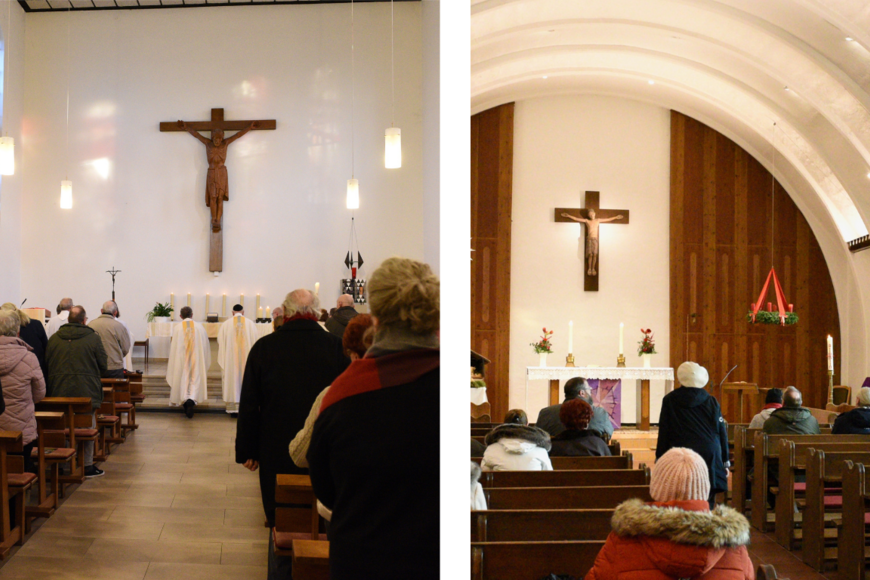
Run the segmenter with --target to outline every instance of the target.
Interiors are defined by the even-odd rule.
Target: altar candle
[[[175,313],[174,312],[174,293],[170,293],[170,306],[172,309],[171,316],[171,320],[174,320]]]
[[[265,318],[271,318],[271,308],[267,305],[266,309]]]
[[[244,294],[241,294],[240,296],[240,300],[239,304],[244,308]]]
[[[257,306],[257,317],[258,319],[262,319],[263,317],[263,311],[262,307]]]
[[[793,311],[793,304],[789,304],[788,307],[790,313],[794,312]]]
[[[619,354],[622,355],[624,354],[624,323],[620,322],[619,335]]]
[[[831,335],[827,335],[827,353],[828,371],[833,372],[834,368],[833,353],[833,340]]]
[[[320,286],[319,282],[316,282],[315,285],[315,295],[318,296],[319,296],[319,286]]]
[[[256,294],[256,304],[257,318],[261,318],[260,296],[260,293]]]
[[[210,299],[210,295],[208,292],[206,295],[205,309],[206,315],[208,314],[209,310]]]
[[[770,302],[767,303],[767,308],[768,312],[772,312],[772,303]]]
[[[571,354],[573,353],[573,321],[569,321],[568,345],[568,353]]]
[[[226,296],[225,292],[222,296],[222,311],[221,316],[226,317]]]
[[[187,295],[187,306],[190,307],[191,305],[191,295],[189,292]]]

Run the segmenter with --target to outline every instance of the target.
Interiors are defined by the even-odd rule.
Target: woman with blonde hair
[[[439,281],[427,264],[408,259],[392,258],[384,261],[368,280],[368,302],[375,329],[374,342],[363,358],[355,361],[332,384],[321,405],[307,457],[315,496],[333,512],[330,528],[330,578],[337,580],[363,578],[436,580],[439,576],[439,398],[440,356],[438,336],[440,321]],[[424,411],[427,418],[425,426],[416,418]]]
[[[48,381],[48,369],[45,356],[47,348],[48,338],[44,326],[40,321],[31,319],[26,313],[19,309],[13,303],[6,303],[0,306],[3,310],[11,310],[16,312],[20,321],[20,328],[18,337],[32,348],[33,353],[36,357],[39,363],[44,379]]]

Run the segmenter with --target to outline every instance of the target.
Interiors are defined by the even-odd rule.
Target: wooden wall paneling
[[[472,243],[475,251],[471,265],[471,319],[471,347],[493,361],[487,367],[487,394],[491,404],[493,420],[499,420],[507,412],[509,403],[510,271],[513,141],[513,127],[514,105],[510,103],[481,113],[471,118],[471,228]]]
[[[827,376],[825,370],[825,336],[830,333],[835,339],[835,377],[839,377],[839,316],[829,272],[817,242],[800,211],[780,184],[772,182],[771,175],[760,163],[727,138],[694,120],[672,111],[671,128],[671,308],[672,312],[671,361],[675,367],[686,358],[686,315],[697,308],[698,322],[688,335],[690,358],[706,366],[715,385],[732,365],[739,364],[731,379],[757,382],[760,387],[782,387],[793,384],[803,391],[806,406],[823,406],[827,399]],[[792,327],[750,325],[744,320],[773,263],[789,302],[793,303],[801,322]],[[772,291],[762,305],[776,300]]]

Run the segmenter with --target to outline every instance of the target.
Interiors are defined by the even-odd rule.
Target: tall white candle
[[[263,317],[263,311],[262,307],[257,306],[257,317],[258,319],[262,319]]]
[[[188,293],[187,296],[187,306],[190,307],[191,305],[191,293]]]
[[[174,305],[175,307],[174,297],[174,293],[170,293],[170,305],[172,309],[171,316],[171,320],[175,320],[175,312]]]
[[[568,345],[568,353],[571,354],[573,353],[573,321],[569,321]]]
[[[624,323],[620,322],[619,333],[619,353],[620,355],[624,355]]]
[[[206,315],[207,315],[209,311],[210,301],[210,295],[208,292],[206,295],[205,309]]]
[[[268,305],[266,308],[265,317],[266,318],[271,318],[271,309]]]
[[[226,295],[225,292],[222,296],[222,311],[221,315],[222,317],[226,317]]]
[[[833,351],[833,339],[831,335],[827,335],[827,353],[828,371],[833,372],[834,368]]]
[[[319,295],[319,290],[320,284],[321,283],[317,282],[315,284],[315,295]]]
[[[242,307],[244,310],[244,294],[241,294],[240,297],[240,301],[239,303]]]
[[[255,307],[257,312],[257,317],[259,318],[263,317],[261,316],[260,301],[260,293],[256,294],[256,303]]]

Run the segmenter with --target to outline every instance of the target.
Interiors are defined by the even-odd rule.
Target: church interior
[[[728,481],[715,500],[745,514],[752,526],[748,554],[760,577],[776,572],[780,578],[865,578],[865,521],[849,524],[847,504],[866,514],[864,487],[847,497],[847,479],[870,450],[870,430],[844,435],[834,424],[870,405],[870,319],[870,75],[870,12],[863,1],[769,0],[574,2],[563,0],[471,0],[471,280],[472,578],[610,577],[595,559],[609,537],[614,507],[633,496],[650,502],[657,463],[670,448],[679,423],[684,447],[700,438],[673,407],[692,390],[720,414],[722,449],[710,465],[709,483],[719,474]],[[616,458],[554,456],[559,436],[544,425],[559,414],[578,393],[565,384],[577,377],[585,379],[592,408],[610,417],[609,450]],[[503,439],[550,450],[551,465],[541,457],[546,473],[500,474],[511,463],[495,452]],[[763,411],[765,420],[795,402],[817,424],[812,432],[786,436],[751,423]],[[643,473],[603,479],[581,471],[618,468]],[[480,463],[483,506],[475,507],[475,462]],[[822,476],[810,464],[821,460]]]
[[[11,578],[277,578],[271,558],[300,559],[295,578],[328,576],[328,542],[318,541],[310,553],[278,545],[278,532],[294,535],[300,519],[266,521],[258,474],[237,460],[236,419],[246,355],[254,342],[276,333],[292,290],[304,289],[299,308],[341,311],[371,315],[368,282],[384,262],[397,255],[440,272],[440,4],[439,0],[3,0],[0,4],[2,160],[0,192],[0,300],[41,326],[61,316],[62,298],[84,308],[88,322],[111,314],[110,300],[130,334],[123,375],[103,380],[103,407],[97,407],[95,431],[78,423],[81,409],[34,400],[40,433],[59,428],[41,414],[59,414],[79,436],[78,444],[61,436],[55,446],[71,446],[79,464],[53,460],[50,436],[43,475],[30,481],[14,461],[8,486],[6,459],[22,442],[2,439],[0,520],[0,575]],[[316,502],[309,481],[277,490],[309,504],[302,517],[302,540],[326,540],[317,523]],[[185,419],[172,384],[174,352],[181,359],[177,380],[201,379],[202,392],[188,401],[197,413]],[[244,352],[224,348],[219,329],[242,316],[249,333]],[[203,351],[190,355],[182,318],[192,321],[189,333],[205,332]],[[80,454],[91,443],[98,477],[92,479]],[[228,397],[225,358],[235,367],[236,392]],[[229,330],[227,340],[238,346],[242,332]],[[47,397],[52,400],[52,381],[46,371]]]

